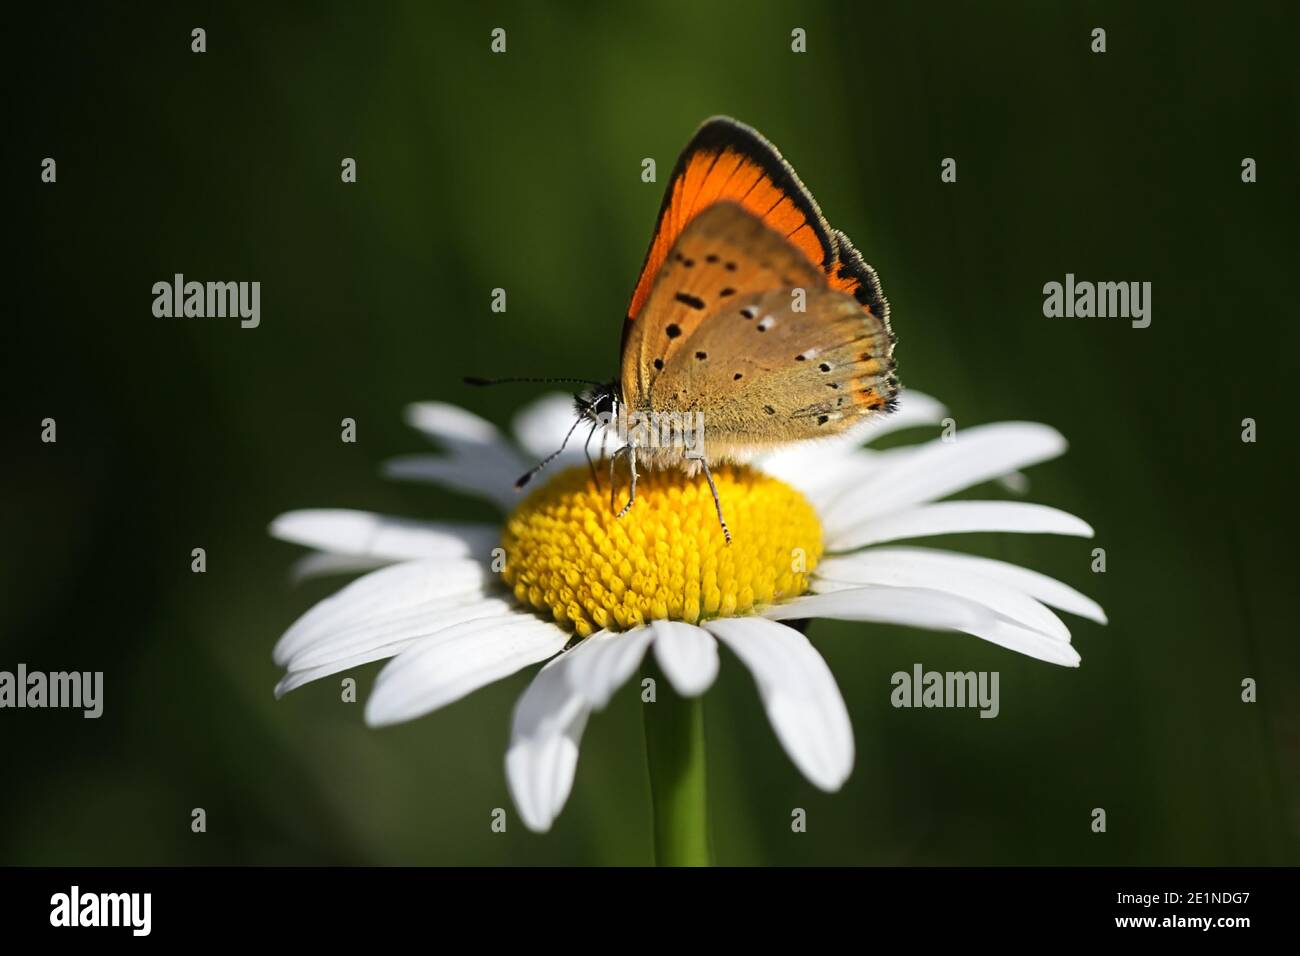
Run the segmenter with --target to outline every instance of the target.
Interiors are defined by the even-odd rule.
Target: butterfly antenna
[[[592,386],[600,386],[605,383],[580,378],[566,377],[521,377],[487,378],[475,376],[464,376],[463,383],[479,387],[513,383],[570,384],[582,384]]]
[[[517,480],[514,486],[516,490],[522,489],[535,475],[541,471],[562,454],[569,440],[579,425],[583,422],[585,418],[579,417],[570,428],[559,448],[553,453],[541,461]]]

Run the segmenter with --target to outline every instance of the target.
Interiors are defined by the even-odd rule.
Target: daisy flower
[[[611,512],[607,480],[598,486],[579,449],[564,454],[525,497],[514,489],[514,479],[560,443],[573,421],[572,399],[554,395],[525,408],[514,420],[515,445],[487,421],[449,404],[421,403],[407,409],[408,422],[441,447],[442,454],[399,457],[385,465],[388,476],[434,483],[492,501],[506,517],[499,525],[417,520],[335,509],[290,511],[272,522],[273,536],[313,549],[296,565],[296,576],[367,572],[302,615],[279,640],[273,658],[285,671],[275,694],[368,662],[386,659],[365,707],[365,721],[376,727],[418,718],[522,669],[542,665],[515,707],[505,765],[510,793],[525,824],[534,831],[548,831],[571,791],[584,727],[651,654],[675,694],[645,706],[658,844],[666,857],[674,840],[707,841],[701,814],[673,814],[673,806],[702,791],[702,723],[697,701],[718,675],[720,642],[751,672],[774,732],[791,760],[810,782],[827,792],[839,789],[852,771],[855,744],[845,704],[829,667],[801,631],[786,623],[826,618],[962,632],[1050,663],[1076,667],[1080,659],[1055,608],[1105,624],[1099,605],[1062,582],[1004,561],[895,542],[963,532],[1047,533],[1091,537],[1089,524],[1061,510],[1020,501],[940,499],[988,481],[1023,484],[1022,469],[1062,454],[1065,438],[1047,425],[1012,421],[966,428],[953,437],[878,451],[869,442],[888,433],[940,422],[947,414],[940,402],[906,391],[896,412],[848,438],[792,446],[754,465],[718,467],[713,472],[734,540],[725,544],[706,482],[675,469],[642,474],[634,507],[620,520]],[[671,825],[695,833],[661,833]]]

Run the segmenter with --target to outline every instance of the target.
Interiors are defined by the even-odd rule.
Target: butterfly
[[[877,276],[845,234],[829,226],[813,197],[774,145],[753,129],[729,117],[713,117],[700,126],[679,157],[667,185],[651,241],[622,326],[620,377],[576,397],[577,423],[592,422],[586,445],[599,427],[617,423],[621,443],[610,457],[611,497],[615,461],[628,459],[631,493],[618,514],[623,516],[635,503],[638,466],[685,468],[691,475],[702,471],[711,489],[724,535],[731,541],[709,464],[741,462],[786,444],[840,433],[868,418],[893,411],[898,391],[888,304]],[[517,482],[520,487],[561,452],[556,452]],[[680,440],[663,440],[675,422]]]

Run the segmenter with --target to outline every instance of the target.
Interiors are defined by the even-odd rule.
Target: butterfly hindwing
[[[633,409],[703,413],[706,439],[714,451],[735,458],[737,452],[836,433],[871,413],[889,408],[897,392],[892,359],[893,339],[886,322],[862,308],[857,298],[831,287],[827,277],[786,240],[736,204],[716,204],[692,222],[671,251],[624,357],[623,389]]]
[[[826,287],[826,278],[795,249],[756,218],[733,203],[717,203],[690,222],[664,260],[642,314],[624,344],[621,373],[624,397],[634,408],[649,407],[652,384],[705,319],[731,305],[736,299],[778,287]]]
[[[668,183],[654,234],[630,304],[624,329],[620,376],[621,396],[632,411],[702,412],[709,457],[739,458],[753,450],[842,431],[868,414],[891,409],[897,393],[888,305],[876,274],[842,232],[830,228],[810,193],[773,145],[752,129],[724,116],[703,123],[682,154]]]

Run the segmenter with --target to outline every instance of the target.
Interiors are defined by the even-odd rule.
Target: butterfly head
[[[617,415],[621,392],[619,384],[615,381],[605,383],[594,385],[581,394],[575,396],[574,409],[580,420],[601,424],[609,424]]]
[[[537,377],[486,378],[475,376],[467,376],[463,379],[466,384],[480,386],[525,382],[536,383],[576,383],[588,386],[586,390],[574,396],[575,422],[566,434],[559,448],[519,478],[515,484],[516,489],[521,489],[530,482],[532,478],[559,457],[564,451],[577,428],[584,423],[590,423],[592,427],[588,435],[588,442],[600,426],[610,424],[616,416],[621,397],[620,385],[614,381],[603,383],[585,379]]]

